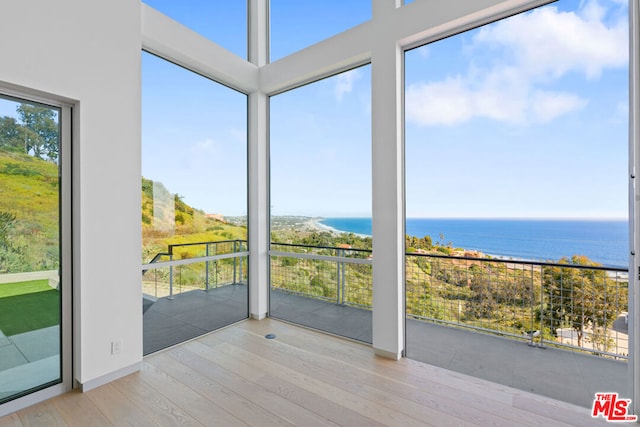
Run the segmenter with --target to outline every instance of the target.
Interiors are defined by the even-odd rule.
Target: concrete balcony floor
[[[189,291],[175,295],[174,299],[160,298],[153,302],[148,299],[143,299],[143,354],[147,355],[182,342],[189,340],[225,326],[248,318],[248,286],[243,284],[234,284],[210,289],[209,291],[199,290]]]
[[[407,319],[406,352],[407,358],[525,391],[590,408],[596,392],[617,392],[622,396],[627,396],[627,363],[572,351],[548,347],[544,349],[528,346],[525,340],[510,339],[442,325]],[[144,353],[149,354],[204,334],[213,330],[247,318],[247,287],[243,285],[231,285],[207,291],[192,291],[177,295],[174,300],[160,299],[144,312]],[[270,315],[275,318],[366,343],[372,340],[371,311],[272,290],[270,301]]]

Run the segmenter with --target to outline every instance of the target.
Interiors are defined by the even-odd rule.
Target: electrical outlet
[[[111,344],[111,355],[116,355],[120,353],[122,345],[120,340],[116,340],[118,341],[112,341]]]

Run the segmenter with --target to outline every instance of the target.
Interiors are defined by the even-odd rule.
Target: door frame
[[[60,279],[61,301],[60,354],[61,382],[17,398],[0,405],[0,417],[69,391],[73,388],[73,308],[72,304],[73,280],[72,213],[72,119],[74,103],[70,100],[41,92],[0,82],[0,93],[8,97],[59,109],[60,148],[59,157],[60,190],[59,197],[60,223]]]

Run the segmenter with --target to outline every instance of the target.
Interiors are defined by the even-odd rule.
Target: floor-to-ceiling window
[[[0,404],[63,382],[70,366],[64,363],[69,357],[67,332],[63,346],[63,332],[69,330],[70,260],[68,234],[69,204],[69,109],[0,94]]]
[[[364,66],[272,97],[270,101],[270,189],[272,251],[270,277],[270,315],[366,342],[371,342],[371,151],[370,66]]]
[[[591,403],[593,392],[609,387],[626,393],[626,358],[628,354],[628,114],[628,9],[625,1],[562,1],[408,51],[405,56],[406,202],[406,268],[407,356],[436,364],[581,404]],[[440,328],[436,323],[520,339],[512,350],[499,350],[490,338]],[[598,355],[601,369],[580,362],[567,368],[559,359]],[[554,350],[558,348],[575,350],[570,357]]]
[[[144,354],[150,353],[247,317],[248,313],[247,190],[247,96],[148,53],[143,53],[142,168],[142,225],[143,241],[142,254],[143,272],[142,276],[144,324]]]

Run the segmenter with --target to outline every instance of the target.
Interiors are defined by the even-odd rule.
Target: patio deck
[[[208,291],[200,290],[190,291],[175,295],[174,299],[160,298],[155,301],[143,298],[143,354],[147,355],[182,342],[189,340],[222,327],[248,318],[248,290],[247,285],[237,284],[213,288]]]

